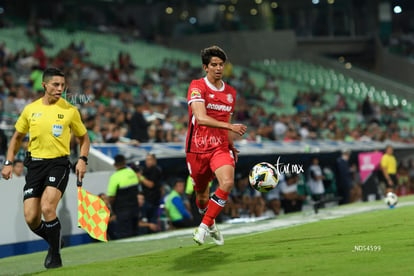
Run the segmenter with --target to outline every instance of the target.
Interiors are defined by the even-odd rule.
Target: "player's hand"
[[[242,136],[246,133],[247,127],[246,125],[242,124],[232,124],[231,130],[236,133],[240,135],[241,136]]]
[[[7,180],[11,178],[12,178],[12,166],[3,166],[3,167],[1,171],[2,178],[6,179]]]
[[[78,178],[78,181],[82,182],[82,178],[83,179],[86,172],[86,162],[82,161],[84,160],[79,159],[76,165],[75,172]]]
[[[237,148],[236,149],[234,145],[229,145],[229,149],[233,152],[234,161],[237,163],[238,159],[238,153],[240,152]]]

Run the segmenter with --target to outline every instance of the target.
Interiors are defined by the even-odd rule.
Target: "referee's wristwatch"
[[[85,163],[86,164],[88,164],[88,158],[85,156],[79,156],[79,159],[83,160]]]
[[[4,166],[9,166],[13,165],[13,162],[9,160],[5,160],[3,163]]]

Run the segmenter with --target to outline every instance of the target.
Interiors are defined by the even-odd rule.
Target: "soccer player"
[[[56,213],[57,206],[66,189],[70,170],[70,163],[68,158],[70,151],[71,132],[78,138],[80,146],[80,156],[75,169],[78,180],[82,181],[85,174],[90,144],[86,129],[81,120],[80,113],[76,108],[61,97],[65,87],[65,76],[60,70],[53,68],[48,68],[43,71],[42,84],[45,93],[41,98],[27,105],[19,117],[15,125],[15,131],[12,137],[8,148],[7,157],[1,172],[3,178],[8,179],[12,178],[12,167],[13,161],[24,137],[29,134],[29,141],[28,150],[24,163],[27,168],[26,183],[24,187],[24,214],[26,222],[32,231],[47,241],[49,245],[49,250],[44,262],[46,268],[56,268],[62,266],[60,251],[61,245],[61,225]]]
[[[194,230],[193,240],[200,245],[204,244],[207,233],[211,236],[216,244],[223,245],[224,240],[214,221],[225,205],[230,192],[234,185],[235,163],[237,159],[238,150],[234,147],[232,133],[242,136],[246,131],[247,127],[242,124],[232,124],[231,119],[236,99],[236,92],[234,88],[223,82],[222,78],[224,66],[227,58],[225,52],[217,46],[211,46],[201,51],[202,66],[206,74],[204,78],[193,80],[189,86],[187,98],[189,107],[189,128],[186,141],[186,152],[187,166],[190,174],[194,181],[194,188],[196,195],[196,203],[200,212],[204,214],[201,224]],[[218,187],[213,196],[209,199],[209,183],[215,176],[218,181]]]

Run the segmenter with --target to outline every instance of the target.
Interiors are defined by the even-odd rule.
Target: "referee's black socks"
[[[40,224],[36,229],[32,230],[34,233],[41,237],[49,243],[48,238],[46,231],[46,228],[45,223],[42,219]]]
[[[59,220],[56,216],[56,219],[53,220],[48,222],[44,222],[44,224],[46,231],[45,231],[47,235],[47,241],[49,242],[50,250],[52,254],[59,254],[60,252],[61,244],[61,225]]]

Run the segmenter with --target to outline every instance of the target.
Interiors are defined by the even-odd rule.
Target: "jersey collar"
[[[204,76],[204,80],[209,88],[215,91],[224,91],[225,85],[225,84],[222,80],[222,84],[223,84],[221,88],[219,89],[211,83],[209,81],[206,76],[205,78]]]

